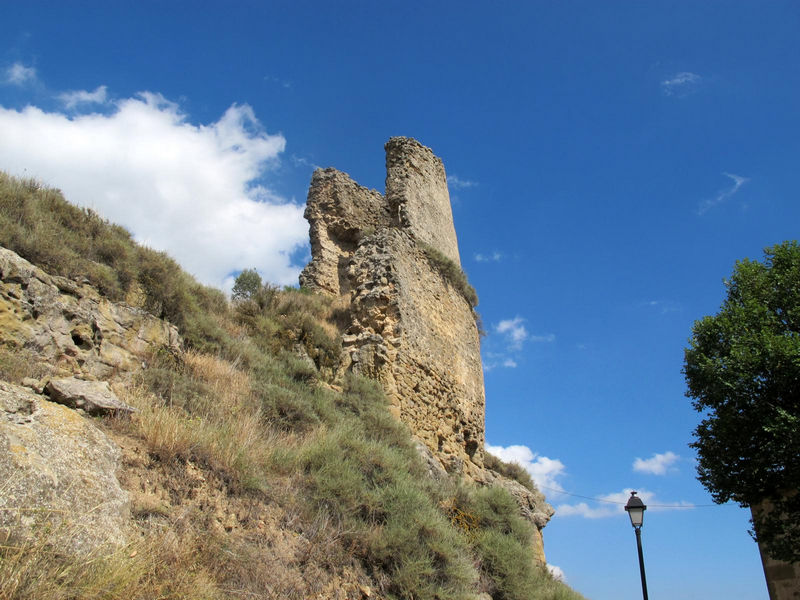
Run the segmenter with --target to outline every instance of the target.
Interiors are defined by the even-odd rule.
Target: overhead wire
[[[626,503],[624,502],[602,498],[587,496],[565,491],[561,489],[554,488],[539,484],[536,484],[538,488],[544,489],[566,495],[580,498],[597,502],[626,506]],[[679,505],[671,504],[648,504],[647,507],[660,508],[691,509],[696,508],[717,507],[722,505],[714,504],[683,504]]]

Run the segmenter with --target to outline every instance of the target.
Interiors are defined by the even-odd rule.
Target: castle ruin
[[[386,145],[386,195],[357,185],[349,176],[334,169],[317,170],[313,176],[305,215],[310,224],[312,260],[300,276],[301,286],[349,299],[351,320],[343,335],[344,367],[380,380],[390,400],[392,412],[410,427],[450,472],[472,472],[483,465],[484,427],[484,389],[479,336],[472,305],[429,258],[425,247],[432,247],[461,267],[443,163],[432,151],[411,138],[392,138]]]
[[[411,429],[442,469],[483,484],[500,483],[519,501],[521,512],[541,530],[554,512],[539,492],[533,492],[484,468],[484,431],[485,397],[479,333],[473,305],[451,274],[460,270],[460,259],[443,162],[429,149],[411,138],[395,137],[386,143],[386,175],[385,194],[359,186],[347,174],[331,168],[314,171],[304,217],[309,221],[312,259],[300,275],[301,286],[337,297],[347,306],[348,321],[342,335],[342,371],[352,370],[380,381],[390,401],[390,410]],[[539,560],[544,561],[540,532],[534,546]]]

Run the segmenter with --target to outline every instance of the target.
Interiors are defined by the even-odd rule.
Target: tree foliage
[[[245,269],[236,277],[232,290],[232,299],[239,300],[250,299],[258,293],[262,286],[262,280],[256,269]]]
[[[733,500],[741,505],[755,508],[753,520],[755,534],[771,557],[790,562],[800,561],[800,471],[800,247],[795,240],[765,249],[765,262],[745,260],[737,262],[730,280],[726,281],[727,297],[718,313],[695,322],[689,347],[685,351],[684,373],[694,408],[705,416],[694,432],[695,441],[690,445],[698,451],[698,477],[717,503]],[[764,501],[773,507],[768,511],[757,510]]]

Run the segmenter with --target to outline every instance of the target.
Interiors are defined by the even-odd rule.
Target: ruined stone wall
[[[381,381],[394,411],[450,470],[471,473],[482,466],[484,439],[484,392],[479,337],[472,306],[426,257],[418,242],[432,246],[459,265],[459,256],[444,168],[441,160],[419,142],[408,138],[392,138],[386,145],[386,196],[358,185],[345,174],[332,169],[318,170],[313,174],[306,212],[310,224],[312,260],[300,276],[301,285],[350,299],[350,323],[343,335],[345,361],[343,368],[365,373]]]
[[[478,333],[470,305],[430,262],[413,237],[403,230],[387,228],[364,240],[351,259],[348,274],[353,290],[351,305],[351,324],[342,340],[349,368],[380,380],[392,404],[392,410],[436,455],[448,471],[472,473],[483,464],[484,428],[484,392]]]
[[[347,174],[330,168],[316,170],[313,174],[304,215],[310,225],[310,240],[313,258],[300,277],[300,285],[336,295],[344,295],[350,291],[346,276],[347,263],[364,234],[386,226],[391,222],[388,207],[382,195],[375,190],[370,190],[355,183]]]
[[[428,148],[411,138],[394,137],[386,145],[386,199],[396,220],[395,225],[409,230],[413,237],[436,248],[460,266],[460,259],[445,171],[442,161]]]
[[[380,380],[395,416],[407,424],[425,452],[425,459],[432,470],[467,476],[479,484],[504,486],[517,501],[522,515],[537,527],[532,549],[539,562],[545,562],[541,531],[554,512],[540,493],[483,467],[485,398],[479,334],[472,305],[428,256],[424,246],[432,247],[460,266],[459,255],[444,166],[429,148],[410,138],[392,138],[386,145],[386,195],[357,185],[349,176],[334,169],[317,170],[313,175],[305,215],[310,225],[312,259],[299,278],[302,286],[339,297],[347,313],[342,334],[342,373],[349,370]]]
[[[793,563],[777,560],[769,556],[764,547],[759,543],[759,550],[761,558],[770,600],[800,600],[800,563]],[[774,508],[770,501],[766,500],[757,505],[750,508],[754,520],[758,517],[772,512]]]

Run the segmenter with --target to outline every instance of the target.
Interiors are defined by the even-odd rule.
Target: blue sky
[[[544,531],[547,556],[572,586],[593,600],[636,598],[640,593],[634,534],[619,504],[630,488],[641,490],[648,504],[643,537],[650,594],[655,598],[767,599],[757,548],[746,532],[748,514],[737,506],[715,506],[695,478],[691,434],[699,419],[684,396],[681,355],[694,320],[717,311],[725,293],[722,283],[738,258],[761,258],[764,247],[797,237],[800,62],[800,5],[794,2],[219,2],[4,2],[0,55],[0,169],[39,178],[130,229],[141,241],[167,250],[203,281],[225,288],[237,270],[255,266],[270,280],[291,284],[308,256],[307,227],[301,216],[312,168],[333,165],[369,187],[384,189],[383,143],[394,134],[416,137],[443,158],[448,174],[463,265],[480,296],[480,309],[488,334],[483,344],[487,398],[487,441],[499,453],[528,465],[559,512]]]

